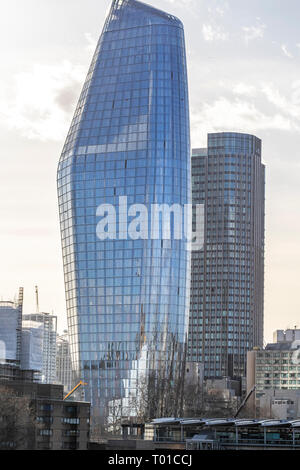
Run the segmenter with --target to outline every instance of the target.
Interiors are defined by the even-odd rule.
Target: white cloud
[[[169,3],[174,4],[182,5],[183,4],[190,4],[194,3],[194,0],[167,0]]]
[[[266,29],[266,25],[260,22],[258,22],[258,24],[250,26],[244,26],[242,29],[244,33],[244,38],[246,43],[249,44],[250,41],[259,39],[263,38],[265,29]]]
[[[215,7],[208,7],[208,12],[213,15],[218,15],[222,17],[223,17],[226,11],[229,10],[229,5],[227,1],[224,2]]]
[[[289,110],[288,107],[287,99],[280,94],[279,90],[274,87],[273,84],[268,83],[268,84],[263,85],[261,90],[264,94],[270,103],[274,105],[278,108],[285,112],[290,112],[290,108]]]
[[[253,96],[256,92],[256,88],[252,85],[240,82],[233,86],[233,93],[238,94],[236,95]]]
[[[168,13],[173,13],[179,17],[181,19],[182,19],[182,15],[179,10],[186,10],[188,7],[188,13],[195,19],[200,17],[201,13],[202,4],[202,0],[164,0],[170,4],[170,8],[174,8],[174,11],[168,11]],[[151,0],[152,7],[153,6],[159,8],[163,6],[159,4],[160,3],[154,0]]]
[[[282,90],[279,89],[277,84],[271,81],[256,83],[255,86],[248,82],[240,82],[222,81],[218,84],[226,91],[226,98],[224,97],[218,102],[224,109],[224,103],[227,103],[227,99],[231,99],[235,110],[234,117],[241,108],[242,102],[244,109],[246,101],[240,101],[251,98],[251,102],[248,103],[248,109],[253,109],[253,116],[258,123],[258,127],[265,126],[266,120],[267,115],[270,123],[271,124],[265,127],[267,129],[272,128],[277,129],[278,123],[282,123],[282,130],[297,131],[300,127],[300,80],[294,80],[290,85]],[[275,110],[269,107],[271,103]],[[258,113],[258,109],[264,110]],[[256,106],[253,108],[252,103]],[[269,116],[270,112],[274,113]]]
[[[293,118],[295,124],[299,126],[300,124],[300,80],[293,82],[291,86],[291,93],[289,97],[282,95],[279,90],[275,87],[273,83],[268,83],[263,85],[261,90],[270,103],[276,107],[284,114],[289,117]]]
[[[206,134],[210,132],[228,131],[247,132],[257,133],[262,130],[281,130],[290,131],[295,130],[300,131],[300,122],[296,122],[288,117],[283,115],[279,112],[271,115],[266,114],[260,110],[252,103],[244,100],[238,99],[232,100],[222,97],[212,103],[204,103],[202,107],[196,111],[192,109],[191,113],[192,131],[192,140],[193,146],[204,145],[205,143]]]
[[[70,121],[70,114],[73,109],[79,94],[80,87],[85,75],[84,69],[80,66],[73,66],[69,61],[65,61],[57,65],[36,65],[29,71],[21,72],[14,76],[8,90],[2,90],[3,95],[1,98],[2,108],[0,112],[0,124],[11,129],[15,129],[27,138],[31,139],[46,140],[61,140],[66,134],[68,125]]]
[[[285,44],[282,44],[281,47],[281,49],[285,56],[286,56],[291,59],[293,58],[293,56],[291,52],[290,52]]]
[[[212,41],[217,40],[224,41],[228,39],[228,33],[225,32],[218,26],[210,24],[203,24],[202,29],[202,33],[205,41]]]
[[[86,31],[85,36],[87,43],[86,49],[89,51],[94,52],[96,48],[98,42],[98,38],[94,37],[93,36],[91,33],[87,32]]]

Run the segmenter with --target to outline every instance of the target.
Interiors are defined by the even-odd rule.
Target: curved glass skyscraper
[[[190,150],[188,96],[184,33],[182,24],[177,18],[134,0],[114,0],[93,58],[62,153],[58,170],[58,189],[68,323],[73,361],[79,378],[87,382],[84,397],[92,402],[94,414],[101,418],[118,414],[127,415],[133,413],[133,403],[139,389],[152,389],[157,392],[157,383],[174,383],[184,348],[188,322],[189,296],[189,255],[184,238],[172,236],[168,239],[161,232],[155,237],[128,237],[124,214],[131,221],[129,207],[133,204],[143,204],[151,212],[152,204],[183,205],[190,202]],[[102,241],[96,232],[100,219],[99,206],[116,208],[116,229]],[[167,397],[167,390],[160,395]]]

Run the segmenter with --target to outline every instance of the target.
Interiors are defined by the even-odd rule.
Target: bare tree
[[[10,450],[31,448],[34,446],[35,430],[35,422],[31,405],[30,397],[19,397],[15,392],[8,388],[0,387],[0,449]]]
[[[123,412],[123,406],[122,399],[114,399],[109,402],[109,403],[107,407],[108,411],[106,418],[106,423],[105,428],[107,433],[111,435],[116,435],[120,434]]]
[[[143,423],[157,417],[182,415],[184,406],[184,377],[186,366],[186,344],[178,339],[177,335],[166,330],[160,331],[158,326],[154,326],[151,336],[146,338],[144,327],[137,338],[139,342],[137,352],[138,359],[134,360],[133,369],[136,382],[136,387],[131,388],[131,397],[121,396],[108,400],[105,407],[106,411],[102,420],[97,420],[93,416],[91,427],[91,434],[93,439],[98,441],[114,434],[119,434],[123,422],[132,421]],[[147,368],[143,367],[145,359],[147,363]],[[141,357],[144,351],[146,357]],[[156,348],[160,344],[160,349]]]
[[[186,418],[191,417],[201,416],[204,411],[204,396],[202,387],[197,383],[186,383],[184,387],[183,402],[184,403],[183,410],[183,414]]]
[[[178,416],[183,414],[184,404],[184,390],[185,382],[184,378],[186,365],[186,346],[179,343],[176,335],[168,334],[165,339],[165,349],[162,351],[156,351],[155,346],[157,339],[158,332],[153,333],[153,347],[149,350],[150,360],[149,359],[150,369],[147,373],[139,375],[136,392],[130,399],[130,408],[137,421],[144,422],[154,418],[169,416]]]

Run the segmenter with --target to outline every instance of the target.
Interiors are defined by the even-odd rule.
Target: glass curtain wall
[[[126,234],[126,226],[120,223],[119,198],[126,195],[128,207],[132,204],[144,204],[151,213],[151,204],[186,204],[190,202],[190,145],[187,76],[183,25],[177,18],[135,0],[121,0],[113,2],[90,67],[61,156],[58,169],[58,191],[68,322],[72,358],[77,377],[88,384],[84,389],[85,399],[92,402],[94,416],[113,425],[119,417],[137,414],[142,400],[138,398],[139,390],[156,393],[154,401],[144,397],[148,409],[158,406],[159,399],[167,403],[167,390],[160,392],[156,384],[168,383],[172,387],[182,364],[188,323],[189,297],[189,254],[185,240],[165,239],[161,232],[157,239],[146,238],[130,239]],[[113,205],[116,209],[118,230],[115,239],[98,240],[96,230],[98,222],[97,209],[103,203]]]

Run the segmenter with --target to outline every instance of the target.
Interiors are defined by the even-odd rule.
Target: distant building
[[[273,334],[273,343],[286,342],[300,341],[300,329],[294,329],[280,330],[276,330]]]
[[[256,394],[264,390],[273,389],[300,389],[300,364],[298,358],[298,348],[292,348],[292,343],[276,343],[274,344],[269,344],[264,350],[254,350],[248,352],[248,362],[247,385],[247,389],[250,390],[256,384]]]
[[[23,303],[23,288],[20,288],[18,300],[14,301],[0,301],[0,363],[8,363],[16,365],[20,365],[21,351],[21,327]]]
[[[37,345],[37,339],[39,334],[36,330],[41,328],[43,332],[42,363],[43,362],[42,368],[41,381],[44,383],[56,383],[56,350],[57,328],[57,317],[48,313],[40,312],[41,313],[27,314],[23,315],[23,320],[22,325],[24,329],[31,332],[30,336],[31,340],[35,342],[35,346],[30,344],[29,350],[33,351]],[[27,359],[30,363],[31,358]]]
[[[36,375],[39,379],[39,381],[42,381],[43,367],[43,352],[44,330],[44,323],[35,321],[25,320],[22,324],[22,331],[21,354],[21,369],[27,370],[31,370],[36,371]]]
[[[297,333],[293,330],[289,330],[283,334],[276,332],[274,336],[280,340],[276,343],[271,343],[267,345],[265,349],[256,348],[248,352],[247,359],[247,390],[249,391],[256,385],[255,394],[249,399],[248,406],[254,410],[256,401],[256,409],[261,406],[258,400],[266,395],[275,395],[278,390],[291,391],[295,391],[300,389],[300,342],[297,338]],[[291,341],[285,341],[286,337]]]
[[[0,302],[0,330],[1,352],[1,361],[16,364],[20,363],[20,352],[18,348],[18,337],[20,336],[19,325],[20,312],[13,302]]]
[[[205,387],[207,392],[211,391],[218,391],[224,394],[224,398],[226,395],[227,399],[229,399],[233,397],[237,397],[241,396],[241,381],[237,380],[233,380],[228,377],[223,377],[225,378],[210,379],[206,379],[205,382]]]
[[[284,390],[286,389],[272,389],[270,390],[266,390],[258,395],[256,406],[259,412],[259,416],[265,418],[271,418],[285,420],[289,420],[296,419],[300,418],[300,389]]]
[[[57,336],[56,366],[57,382],[63,385],[66,392],[71,390],[73,385],[73,374],[71,358],[69,340],[67,331],[65,331],[63,335]]]
[[[211,416],[215,417],[222,416],[233,416],[237,410],[240,402],[241,390],[241,380],[233,380],[228,377],[223,377],[225,378],[206,379],[204,383],[204,389],[203,412],[205,416]]]
[[[4,364],[0,363],[0,379],[3,380],[14,380],[23,381],[36,382],[35,372],[32,370],[24,370],[22,369],[18,366],[6,363]]]

